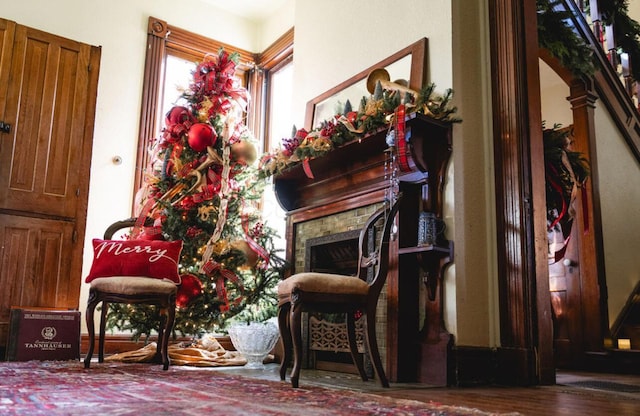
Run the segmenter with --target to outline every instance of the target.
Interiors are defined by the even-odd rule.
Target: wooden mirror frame
[[[424,85],[428,77],[428,72],[427,51],[428,42],[427,38],[422,38],[416,42],[402,49],[390,56],[353,76],[322,94],[312,99],[307,103],[305,117],[305,125],[307,129],[311,129],[316,121],[314,117],[316,110],[316,106],[320,103],[362,80],[366,79],[373,69],[386,67],[394,63],[407,56],[411,56],[410,72],[408,81],[409,83],[409,88],[419,91]],[[351,103],[355,107],[359,103]]]

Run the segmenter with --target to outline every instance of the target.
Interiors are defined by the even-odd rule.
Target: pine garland
[[[577,77],[592,76],[595,70],[591,50],[584,40],[579,37],[568,23],[572,17],[570,11],[560,11],[562,2],[558,0],[536,0],[538,16],[538,36],[540,46],[546,49]],[[629,54],[632,77],[636,80],[640,79],[640,24],[629,17],[628,12],[629,0],[599,0],[598,4],[604,25],[613,25],[615,45],[618,53],[625,52]]]
[[[407,113],[420,113],[445,122],[454,123],[462,122],[455,115],[457,108],[451,105],[453,90],[447,89],[443,95],[435,93],[435,84],[431,83],[424,86],[418,93],[415,101],[406,94],[401,94],[396,91],[384,90],[378,81],[371,97],[362,97],[357,111],[351,111],[351,106],[345,106],[344,112],[321,122],[319,127],[308,132],[304,129],[297,129],[294,125],[291,137],[282,139],[282,148],[277,149],[263,156],[260,163],[260,176],[264,178],[280,173],[297,165],[308,159],[324,156],[337,147],[359,139],[382,128],[389,128],[392,116],[401,104],[407,106]]]
[[[546,49],[577,77],[588,76],[592,75],[595,70],[592,51],[582,38],[577,35],[568,23],[572,15],[570,11],[560,11],[555,8],[563,2],[556,0],[536,0],[537,9],[538,41],[540,46]]]

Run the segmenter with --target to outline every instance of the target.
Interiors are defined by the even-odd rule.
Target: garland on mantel
[[[396,114],[403,112],[407,115],[414,113],[420,113],[441,121],[454,123],[462,121],[454,115],[458,108],[451,105],[452,89],[447,89],[443,95],[435,93],[435,84],[429,83],[420,90],[415,98],[410,94],[403,94],[397,91],[384,90],[378,81],[372,96],[362,97],[358,110],[353,112],[349,99],[345,104],[342,113],[321,122],[319,127],[311,130],[293,128],[291,137],[282,139],[282,147],[264,155],[260,161],[261,177],[267,177],[280,173],[302,163],[308,176],[313,177],[308,167],[309,159],[323,156],[337,147],[356,140],[361,140],[364,136],[382,128],[394,127]]]

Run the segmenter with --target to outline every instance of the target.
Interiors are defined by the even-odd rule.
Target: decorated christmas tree
[[[196,335],[223,330],[231,322],[239,320],[263,320],[276,315],[275,285],[279,280],[284,267],[283,261],[277,256],[273,241],[276,233],[263,223],[259,209],[264,185],[255,166],[256,152],[254,140],[243,120],[248,99],[247,91],[238,85],[234,75],[238,56],[221,51],[216,55],[209,55],[195,68],[190,86],[182,93],[179,103],[166,114],[162,135],[154,140],[151,160],[146,172],[144,184],[137,196],[139,222],[127,238],[183,240],[183,247],[179,268],[182,282],[178,290],[176,319],[174,331],[183,335]],[[155,308],[143,305],[114,305],[109,308],[107,327],[133,331],[134,338],[150,334],[157,326],[159,314]]]

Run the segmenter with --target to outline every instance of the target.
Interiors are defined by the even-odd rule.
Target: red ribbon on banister
[[[405,106],[402,104],[397,107],[395,114],[395,120],[396,124],[395,129],[395,139],[398,152],[398,159],[399,167],[402,172],[410,171],[407,155],[407,146],[405,138],[405,117],[406,113]]]
[[[589,206],[587,192],[586,183],[582,183],[581,188],[582,212],[583,220],[583,232],[586,236],[590,229],[589,220]]]

